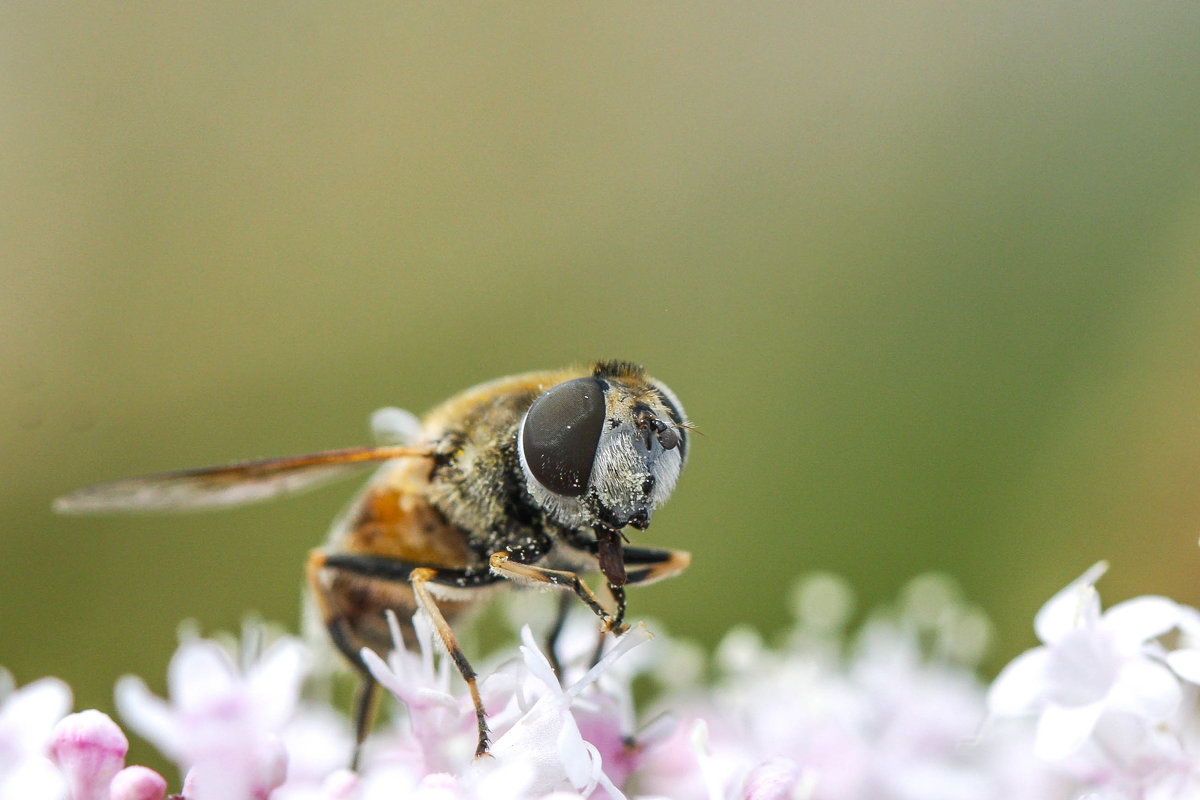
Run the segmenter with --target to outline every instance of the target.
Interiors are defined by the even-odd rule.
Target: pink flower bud
[[[129,743],[117,725],[105,714],[96,710],[87,710],[63,718],[53,729],[48,747],[48,754],[67,779],[73,800],[108,800],[110,783],[123,766]]]
[[[167,781],[155,771],[143,766],[129,766],[117,773],[111,784],[111,800],[162,800],[166,797]]]

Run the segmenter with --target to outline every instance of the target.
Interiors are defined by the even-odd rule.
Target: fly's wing
[[[430,457],[432,453],[429,449],[399,445],[384,445],[341,449],[306,455],[248,461],[222,466],[167,472],[84,487],[54,501],[54,511],[67,514],[208,510],[248,504],[309,489],[349,475],[370,464],[405,457]]]

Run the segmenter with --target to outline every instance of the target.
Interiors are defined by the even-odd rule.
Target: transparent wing
[[[341,449],[306,455],[248,461],[222,466],[159,473],[85,487],[57,499],[53,510],[66,514],[204,510],[229,507],[256,502],[309,489],[349,475],[370,464],[402,457],[431,457],[429,449],[395,445]]]

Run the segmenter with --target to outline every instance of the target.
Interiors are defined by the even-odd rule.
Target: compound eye
[[[553,387],[538,397],[527,412],[522,431],[522,447],[526,464],[533,477],[548,490],[562,496],[575,497],[582,495],[586,490],[594,462],[605,417],[605,402],[603,386],[596,378],[589,377],[571,380]]]

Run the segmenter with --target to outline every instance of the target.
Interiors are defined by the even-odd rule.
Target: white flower
[[[493,738],[489,757],[472,760],[476,731],[474,710],[469,696],[459,688],[452,689],[451,662],[435,645],[434,633],[425,615],[419,611],[413,619],[418,647],[415,653],[405,650],[394,616],[389,620],[397,647],[385,660],[366,650],[362,655],[373,676],[407,706],[409,731],[377,735],[365,764],[358,796],[365,800],[398,796],[464,799],[515,800],[574,790],[582,797],[605,796],[617,800],[624,797],[604,763],[605,755],[621,747],[621,735],[613,735],[628,715],[629,675],[612,667],[635,646],[651,638],[644,626],[636,626],[618,639],[595,665],[588,665],[598,632],[593,619],[578,624],[591,633],[576,635],[576,620],[569,620],[561,641],[569,642],[586,636],[592,647],[572,647],[562,670],[574,679],[565,690],[526,625],[521,632],[520,660],[508,660],[481,674],[479,682]],[[583,727],[604,738],[603,749],[583,736]],[[613,773],[623,780],[631,767],[617,763]]]
[[[260,800],[285,779],[286,753],[279,737],[294,711],[307,660],[307,652],[297,639],[281,638],[243,673],[237,669],[224,649],[212,641],[195,639],[183,643],[171,661],[168,673],[169,704],[154,696],[140,679],[128,676],[117,682],[116,704],[131,726],[189,773],[184,788],[189,800]]]
[[[1175,603],[1163,597],[1141,597],[1121,603],[1102,615],[1094,585],[1107,566],[1099,563],[1048,601],[1035,617],[1035,630],[1042,645],[1023,653],[1002,670],[988,693],[988,709],[995,716],[1039,715],[1034,752],[1043,760],[1061,759],[1082,749],[1103,715],[1110,712],[1127,713],[1151,726],[1167,719],[1182,699],[1178,682],[1147,644],[1178,625],[1183,614]]]
[[[432,624],[424,612],[418,611],[412,618],[418,646],[416,652],[406,650],[395,614],[388,610],[387,617],[395,646],[385,661],[370,649],[364,648],[361,655],[373,677],[407,707],[412,739],[408,741],[416,746],[416,752],[408,756],[393,745],[390,758],[411,761],[415,776],[451,771],[466,764],[466,754],[473,753],[476,730],[474,710],[469,696],[455,696],[450,689],[450,662],[448,658],[435,659],[436,648]]]
[[[565,788],[567,784],[587,797],[598,785],[614,798],[625,798],[603,769],[602,757],[596,746],[583,738],[573,712],[574,706],[589,707],[589,700],[583,693],[619,659],[630,650],[651,637],[644,625],[637,625],[618,638],[614,646],[581,678],[564,689],[546,657],[534,641],[529,625],[521,630],[522,645],[520,649],[528,676],[518,695],[526,712],[495,741],[491,751],[497,761],[523,759],[533,771],[528,790],[541,793]]]
[[[1178,676],[1192,684],[1200,684],[1200,611],[1190,607],[1182,606],[1178,608],[1180,613],[1179,628],[1181,632],[1180,642],[1181,646],[1166,655],[1166,663]]]
[[[272,800],[288,791],[297,791],[301,788],[320,786],[332,775],[349,766],[353,751],[353,736],[349,722],[343,714],[327,706],[305,703],[300,706],[280,734],[287,756],[287,782],[272,795]]]
[[[960,661],[979,649],[949,646],[947,639],[961,635],[963,621],[978,613],[951,593],[928,591],[945,585],[924,578],[897,612],[875,614],[850,643],[841,641],[838,627],[850,600],[837,592],[835,613],[814,622],[804,613],[782,648],[771,645],[747,627],[732,630],[719,646],[717,660],[724,674],[714,689],[691,689],[691,697],[671,696],[663,703],[684,717],[684,724],[660,746],[648,747],[633,785],[681,800],[737,800],[777,796],[831,800],[1000,800],[1054,796],[1040,792],[1048,770],[1010,746],[1008,736],[971,743],[985,712],[983,684]]]
[[[72,697],[70,689],[58,679],[44,678],[14,691],[11,677],[7,671],[0,669],[0,800],[55,800],[66,796],[67,788],[66,782],[44,753],[54,727],[70,708]]]
[[[1200,685],[1200,612],[1160,597],[1140,597],[1102,612],[1094,584],[1104,570],[1099,564],[1046,603],[1034,621],[1041,645],[1012,661],[987,693],[970,667],[986,637],[986,623],[942,577],[915,581],[895,610],[872,615],[850,641],[843,630],[850,598],[829,579],[810,584],[801,598],[798,624],[775,646],[746,626],[729,632],[718,651],[719,679],[714,687],[700,687],[694,658],[664,636],[650,646],[644,626],[604,640],[609,651],[595,663],[596,621],[582,613],[568,620],[556,647],[562,667],[557,675],[526,625],[518,652],[482,669],[479,684],[492,734],[491,756],[473,760],[476,730],[472,702],[423,614],[413,619],[418,649],[406,651],[395,618],[390,620],[397,647],[386,659],[364,652],[373,675],[405,704],[406,715],[371,737],[361,772],[348,771],[352,737],[346,717],[326,707],[297,704],[308,651],[286,638],[240,669],[216,643],[196,639],[181,644],[168,673],[170,703],[153,696],[137,678],[122,679],[117,702],[133,726],[188,771],[181,791],[188,800],[570,800],[891,800],[1063,800],[1163,800],[1200,797],[1200,714],[1195,704]],[[0,670],[0,800],[163,800],[167,782],[145,767],[122,767],[127,740],[110,719],[93,710],[61,718],[70,703],[69,691],[57,681],[39,681],[16,693]],[[630,683],[639,674],[665,685],[664,712],[638,731]]]

